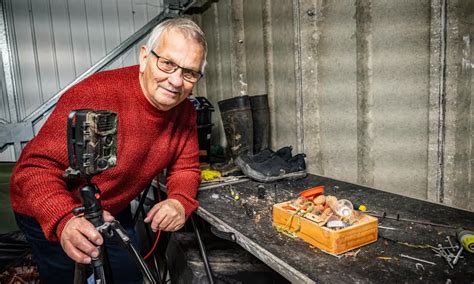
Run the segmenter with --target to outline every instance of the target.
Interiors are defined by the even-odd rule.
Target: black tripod
[[[94,175],[117,165],[117,134],[118,114],[108,110],[79,109],[71,111],[68,116],[67,125],[68,158],[71,166],[65,171],[65,177],[70,178],[85,177],[86,183],[79,191],[83,206],[72,209],[75,215],[83,214],[86,219],[93,224],[104,239],[104,243],[109,239],[115,237],[141,269],[146,283],[156,283],[155,279],[143,260],[132,244],[130,239],[118,221],[104,222],[102,209],[100,201],[100,189],[90,181]],[[113,283],[106,246],[103,244],[98,246],[99,256],[92,259],[91,263],[95,284]],[[76,264],[74,283],[85,283],[87,274],[87,266]]]
[[[114,237],[125,247],[132,258],[140,268],[144,277],[144,283],[157,283],[153,275],[140,255],[134,247],[126,232],[119,222],[115,220],[111,222],[104,222],[103,217],[103,213],[100,201],[100,189],[87,178],[87,183],[80,190],[80,196],[83,206],[74,208],[73,211],[74,215],[84,214],[84,217],[95,226],[104,239],[104,244],[107,239]],[[97,284],[112,283],[113,281],[108,257],[105,245],[98,246],[99,254],[98,258],[92,258],[91,265],[95,283]],[[76,264],[74,283],[78,284],[82,284],[86,282],[87,274],[87,265]]]

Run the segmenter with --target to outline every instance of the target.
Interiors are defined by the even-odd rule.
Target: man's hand
[[[151,223],[150,225],[153,232],[160,230],[167,231],[174,231],[178,230],[184,226],[185,220],[185,210],[181,203],[174,199],[167,199],[153,206],[153,208],[148,212],[147,216],[144,220],[145,223]]]
[[[63,249],[68,256],[76,262],[79,263],[87,264],[91,262],[91,257],[97,257],[99,253],[97,246],[100,246],[103,242],[102,235],[97,230],[94,225],[82,216],[75,216],[67,222],[61,234],[61,238],[60,242]],[[108,211],[103,211],[103,217],[105,222],[110,222],[114,220],[114,218]]]

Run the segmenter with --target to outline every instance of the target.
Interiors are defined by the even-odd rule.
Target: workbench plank
[[[474,253],[463,252],[463,258],[451,269],[443,258],[436,257],[434,252],[427,246],[449,245],[446,236],[450,236],[452,242],[457,243],[455,235],[456,229],[387,219],[380,220],[379,225],[390,229],[379,228],[379,238],[377,242],[365,246],[354,256],[346,254],[339,258],[324,252],[299,239],[293,239],[276,231],[272,226],[271,213],[273,204],[294,198],[302,190],[323,184],[326,189],[325,194],[347,199],[355,203],[360,202],[365,204],[369,210],[382,214],[384,211],[389,216],[398,216],[403,219],[417,220],[449,225],[474,230],[474,213],[356,185],[314,175],[310,175],[303,179],[295,181],[285,181],[263,184],[252,181],[200,191],[198,195],[200,207],[196,213],[220,230],[234,233],[236,242],[292,282],[304,283],[319,282],[360,282],[365,283],[378,282],[416,282],[445,283],[450,280],[454,283],[472,283],[474,279]],[[417,261],[401,257],[401,254],[436,263],[432,265],[418,261],[422,265],[416,265]],[[257,185],[265,186],[265,195],[263,199],[257,198]],[[230,190],[239,195],[239,200],[235,201]]]

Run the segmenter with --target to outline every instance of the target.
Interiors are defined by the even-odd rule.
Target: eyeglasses
[[[175,72],[180,68],[182,72],[183,79],[187,81],[192,83],[196,83],[203,75],[201,72],[197,71],[187,68],[182,67],[168,59],[160,56],[157,54],[152,50],[151,51],[152,54],[157,57],[157,61],[156,65],[158,69],[166,73],[171,74]]]

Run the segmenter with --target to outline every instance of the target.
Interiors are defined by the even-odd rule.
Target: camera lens
[[[105,139],[105,144],[106,146],[110,146],[113,142],[113,137],[111,136],[106,136]]]
[[[99,159],[97,162],[97,168],[100,170],[104,170],[108,167],[108,163],[107,160],[103,159]]]

